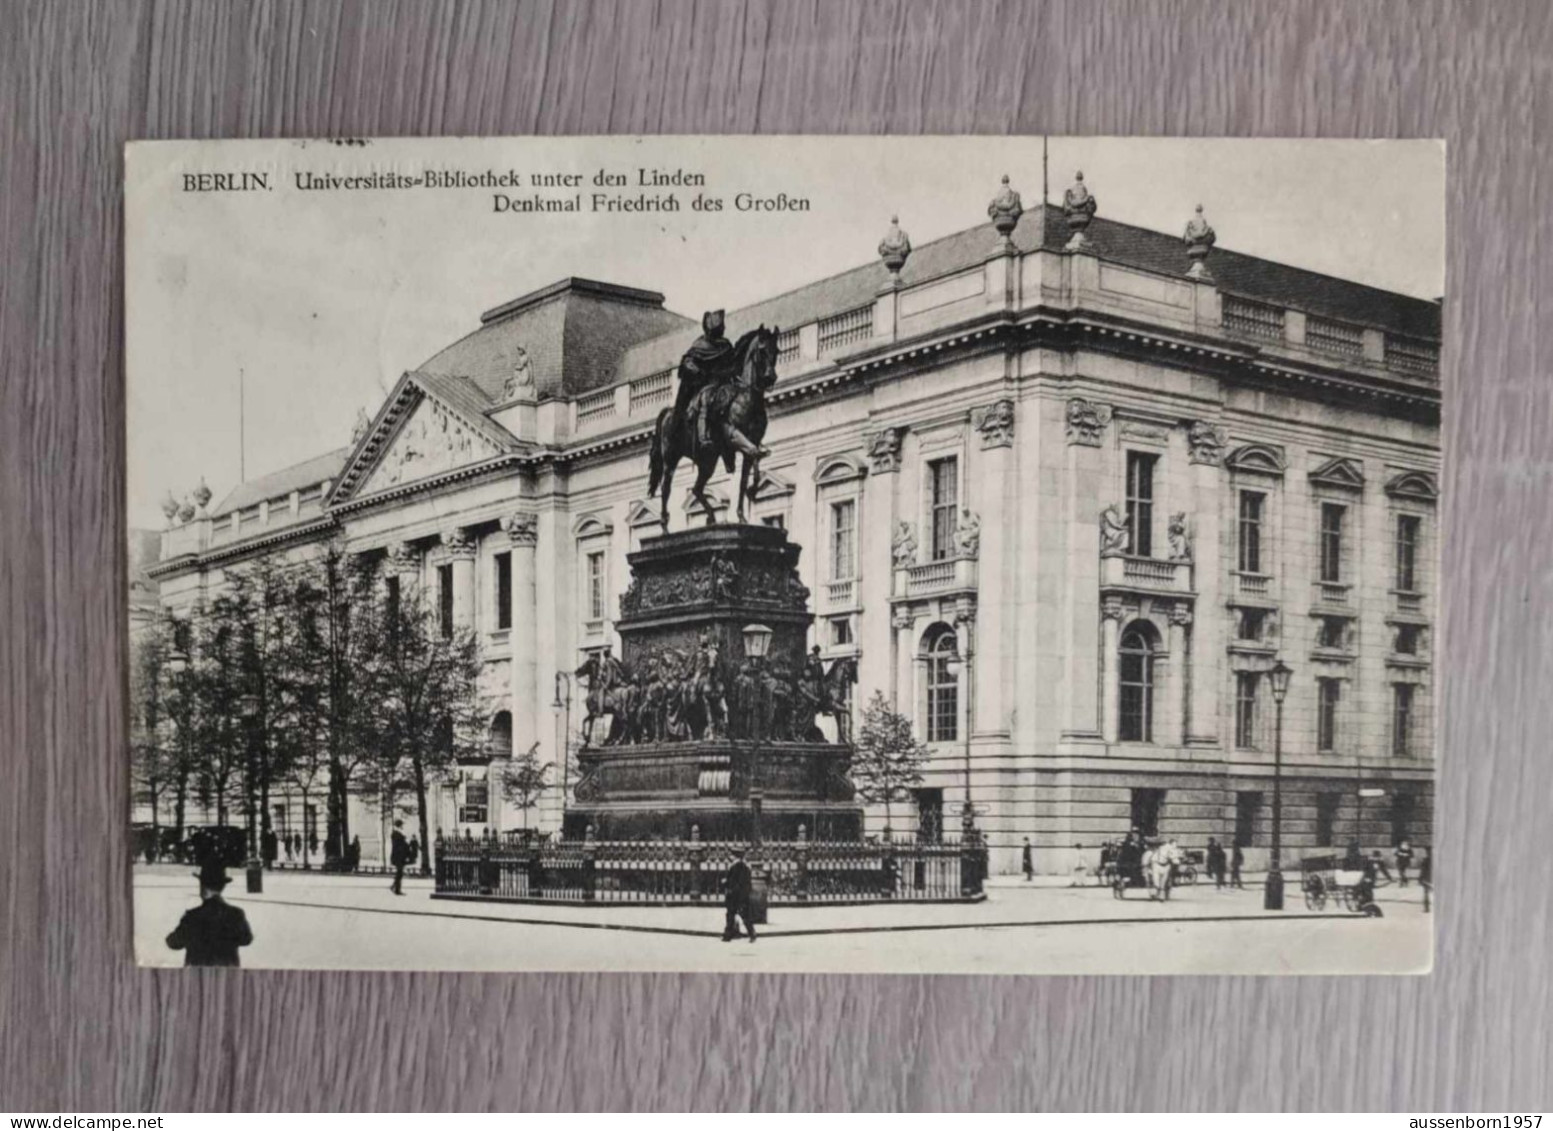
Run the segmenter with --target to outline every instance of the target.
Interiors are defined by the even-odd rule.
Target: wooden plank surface
[[[1553,506],[1553,359],[1539,325],[1548,290],[1550,17],[1544,0],[954,3],[109,3],[10,3],[0,9],[0,905],[0,1110],[148,1111],[217,1108],[1355,1108],[1522,1111],[1553,1107],[1547,799],[1553,796]],[[1422,979],[516,976],[138,971],[131,963],[125,738],[121,144],[126,138],[607,132],[1038,132],[1223,135],[1446,136],[1450,145],[1446,552],[1436,974]]]

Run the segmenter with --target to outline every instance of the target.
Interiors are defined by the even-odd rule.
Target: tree
[[[240,798],[239,789],[244,783],[242,772],[247,752],[242,717],[242,700],[245,693],[242,638],[245,620],[242,608],[225,594],[198,608],[189,617],[193,645],[187,672],[179,682],[188,701],[180,706],[191,727],[193,771],[202,805],[215,808],[218,826],[227,826],[230,802]]]
[[[374,566],[362,555],[349,555],[338,541],[330,541],[316,557],[298,566],[293,598],[298,623],[291,669],[299,674],[294,709],[300,763],[291,766],[291,776],[303,793],[305,807],[321,766],[327,768],[326,859],[342,859],[350,839],[348,798],[351,785],[373,754],[376,727],[369,685],[374,659],[386,634],[380,622],[389,605],[376,594],[379,580]]]
[[[175,740],[169,742],[170,725],[165,692],[170,673],[171,629],[165,621],[159,620],[147,628],[135,643],[130,674],[131,706],[131,763],[133,784],[148,798],[151,816],[152,858],[160,851],[160,807],[163,796],[172,785],[179,769]]]
[[[928,755],[927,747],[915,738],[909,719],[894,710],[878,690],[864,709],[850,771],[860,799],[868,804],[884,804],[886,812],[886,828],[891,824],[891,802],[906,798],[906,789],[922,782],[921,768]]]
[[[390,805],[397,794],[406,788],[415,795],[422,852],[420,858],[422,873],[430,871],[428,797],[432,787],[448,779],[460,760],[484,758],[485,707],[478,687],[482,665],[475,634],[467,628],[444,629],[419,592],[410,592],[393,601],[379,600],[366,678],[372,710],[363,716],[363,729],[380,755],[371,763],[372,777],[365,785]]]
[[[555,765],[550,762],[540,763],[538,753],[540,744],[536,741],[525,754],[506,762],[501,771],[501,792],[504,799],[516,805],[523,815],[523,828],[527,828],[527,811],[537,805],[548,786],[548,775]]]

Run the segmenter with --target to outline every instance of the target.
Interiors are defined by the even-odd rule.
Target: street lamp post
[[[556,671],[554,680],[555,696],[552,706],[558,721],[562,723],[562,727],[559,744],[562,763],[561,792],[561,829],[564,836],[564,823],[569,787],[570,714],[572,695],[570,672]]]
[[[245,866],[246,888],[249,893],[263,893],[263,866],[259,850],[256,787],[259,716],[259,698],[251,693],[242,696],[241,709],[246,725],[245,793],[247,854]]]
[[[765,924],[769,884],[764,862],[762,827],[763,807],[760,767],[760,745],[767,723],[768,707],[764,673],[765,661],[773,633],[769,627],[762,624],[749,624],[742,629],[745,654],[754,666],[754,709],[749,713],[752,743],[748,792],[750,811],[752,878],[751,914],[755,922]]]
[[[1264,889],[1264,910],[1284,910],[1284,881],[1281,869],[1281,746],[1283,723],[1283,707],[1292,671],[1280,658],[1269,672],[1275,706],[1275,748],[1273,822],[1270,865]]]

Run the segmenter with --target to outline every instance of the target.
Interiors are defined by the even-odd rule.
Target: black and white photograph
[[[134,142],[125,149],[129,774],[135,956],[140,965],[323,969],[1011,974],[1427,974],[1433,961],[1435,823],[1446,150],[1438,141],[1033,137],[665,136]]]

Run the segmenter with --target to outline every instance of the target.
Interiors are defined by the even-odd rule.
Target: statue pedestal
[[[650,538],[629,558],[633,579],[622,599],[618,622],[626,684],[612,692],[610,719],[593,727],[610,741],[584,749],[576,758],[580,774],[562,836],[580,839],[591,824],[598,840],[689,839],[694,826],[703,840],[751,840],[750,790],[764,793],[762,834],[769,841],[795,840],[801,824],[812,840],[860,839],[862,819],[848,776],[851,747],[826,742],[798,687],[812,615],[796,569],[801,550],[779,528],[720,524]],[[761,662],[746,658],[744,628],[760,623],[771,631],[768,653]]]

